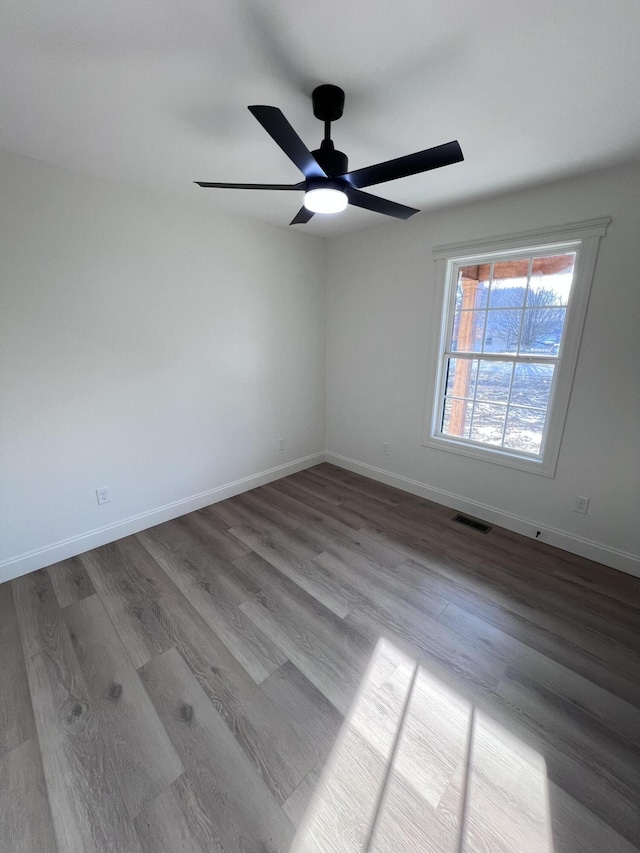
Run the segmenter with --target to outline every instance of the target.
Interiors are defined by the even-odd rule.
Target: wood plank
[[[231,499],[208,506],[200,511],[204,515],[210,518],[223,529],[227,529],[250,522],[262,529],[267,529],[274,525],[291,529],[295,529],[300,526],[300,522],[292,517],[277,518],[268,507],[253,505],[251,501],[244,499],[247,494],[251,496],[249,492]]]
[[[425,614],[436,617],[446,608],[448,602],[444,597],[433,592],[433,587],[422,582],[416,583],[409,573],[405,572],[402,567],[395,568],[377,564],[375,560],[363,556],[337,543],[319,556],[313,561],[323,569],[339,583],[354,591],[350,595],[353,603],[351,609],[356,606],[371,612],[386,612],[386,605],[409,606]]]
[[[535,594],[524,597],[494,586],[476,577],[463,566],[446,565],[442,562],[426,558],[410,544],[405,541],[402,547],[409,558],[402,568],[425,577],[430,589],[455,604],[469,611],[555,660],[579,672],[629,702],[640,708],[640,682],[627,678],[627,671],[636,672],[638,663],[635,656],[630,656],[627,650],[568,620],[546,612],[543,606],[536,606]],[[380,538],[386,544],[390,537],[372,528],[367,528],[367,534]]]
[[[230,527],[237,527],[239,523],[252,525],[258,529],[266,531],[279,530],[298,530],[301,526],[301,521],[293,515],[284,514],[268,500],[265,499],[260,489],[255,489],[237,496],[235,505],[241,512],[240,519]]]
[[[307,745],[315,763],[324,763],[335,741],[343,721],[343,717],[335,708],[289,660],[260,685],[260,690],[270,698],[274,706]]]
[[[145,579],[157,564],[135,537],[131,536],[84,554],[81,558],[122,641],[135,667],[141,666],[154,656],[167,650],[172,644],[161,618],[158,600],[151,594]]]
[[[348,586],[337,582],[313,558],[321,552],[317,549],[305,547],[303,541],[293,539],[293,533],[274,532],[268,533],[246,525],[230,528],[230,532],[253,552],[258,555],[291,580],[339,617],[347,616],[357,600]]]
[[[27,670],[52,817],[59,849],[65,853],[140,853],[140,847],[122,798],[119,782],[115,774],[101,733],[69,638],[60,631],[58,644],[27,659]]]
[[[44,569],[12,580],[11,585],[21,638],[24,655],[27,659],[47,648],[58,648],[60,641],[60,613],[51,583]]]
[[[50,566],[46,570],[54,590],[59,607],[63,608],[95,593],[96,591],[80,558],[73,557],[69,559]]]
[[[235,503],[233,498],[231,498],[205,507],[199,510],[203,515],[212,519],[221,529],[226,530],[235,525],[244,523],[246,519],[246,513]]]
[[[9,853],[57,853],[57,848],[46,791],[39,748],[36,738],[29,738],[0,757],[0,849]]]
[[[436,811],[446,791],[451,794],[451,783],[455,782],[456,770],[467,765],[473,715],[473,707],[471,702],[425,667],[419,666],[404,715],[402,728],[394,757],[390,787],[401,780],[400,785],[410,785],[425,805]],[[457,787],[457,800],[461,806],[462,786]]]
[[[408,850],[416,853],[425,850],[449,853],[470,849],[463,844],[463,810],[472,726],[474,717],[472,704],[424,667],[419,666],[398,733],[398,739],[368,849],[377,851]]]
[[[290,853],[324,853],[329,850],[355,853],[368,849],[368,841],[372,831],[394,753],[397,736],[401,728],[415,669],[413,661],[406,659],[396,667],[381,684],[364,677],[357,697],[326,765],[296,834]]]
[[[253,543],[257,545],[264,543],[270,550],[276,560],[281,556],[295,563],[299,563],[310,560],[323,550],[309,543],[306,538],[295,531],[274,528],[270,530],[262,530],[254,526],[250,522],[231,528],[228,532],[243,542],[235,531],[244,531],[247,535],[252,537],[252,544],[246,546],[248,554],[254,550]]]
[[[208,554],[215,560],[221,562],[229,562],[239,558],[249,553],[248,549],[234,537],[212,517],[201,511],[197,511],[181,517],[175,520],[187,529],[191,535],[198,538],[206,544]]]
[[[548,745],[553,745],[553,758],[562,753],[579,763],[585,775],[589,772],[600,790],[597,802],[592,802],[586,797],[584,787],[567,789],[572,796],[589,807],[597,815],[607,823],[615,822],[621,834],[630,839],[640,839],[640,811],[637,806],[637,796],[640,789],[640,748],[608,731],[583,714],[570,702],[565,702],[555,694],[541,687],[516,671],[508,669],[498,688],[497,694],[515,714],[542,737]],[[553,772],[553,765],[550,761],[550,771]]]
[[[589,714],[603,726],[610,729],[612,735],[621,735],[630,743],[640,747],[640,710],[569,668],[560,664],[515,638],[501,631],[482,619],[453,604],[449,604],[445,611],[438,617],[440,621],[497,657],[570,705],[583,715]]]
[[[168,646],[176,646],[231,731],[279,801],[283,802],[313,765],[314,757],[308,746],[288,724],[278,709],[260,689],[236,659],[139,543],[135,543],[147,560],[130,560],[127,567],[127,579],[135,592],[134,601],[153,602],[154,611],[166,634]],[[144,632],[144,626],[137,618],[131,617],[131,624],[117,623],[126,648],[131,641],[136,649],[135,632]],[[114,573],[116,577],[125,570],[120,566]]]
[[[263,591],[255,598],[240,606],[243,611],[282,651],[341,713],[346,714],[374,645],[353,628],[341,620],[256,554],[252,554],[234,562],[236,568],[254,578],[264,580]]]
[[[347,495],[351,491],[390,506],[397,506],[406,501],[409,495],[386,485],[338,467],[327,463],[323,463],[307,470],[310,475],[328,480],[342,489],[341,493],[344,500],[345,490]]]
[[[549,565],[549,569],[552,575],[569,581],[574,584],[590,589],[597,596],[606,596],[640,610],[640,592],[633,577],[610,567],[588,560],[545,544],[544,546]]]
[[[0,648],[2,652],[2,663],[0,670],[0,756],[16,747],[28,739],[33,737],[35,733],[31,703],[28,688],[20,637],[10,584],[6,583],[0,585]]]
[[[188,776],[184,773],[168,788],[157,796],[135,819],[134,824],[144,853],[225,853],[217,828],[209,816]]]
[[[433,514],[414,509],[387,510],[368,506],[367,511],[379,533],[387,532],[401,544],[408,544],[416,559],[424,561],[437,570],[463,571],[468,577],[525,602],[532,599],[545,608],[545,613],[561,622],[569,620],[577,627],[588,626],[590,631],[599,633],[601,641],[612,640],[637,653],[637,634],[640,627],[640,611],[594,593],[585,587],[571,583],[554,576],[542,560],[538,542],[520,539],[518,543],[498,527],[493,530],[488,538],[456,525],[448,518],[445,523],[436,523]],[[537,566],[535,575],[529,570],[532,563]]]
[[[306,676],[343,714],[347,712],[357,688],[358,680],[358,671],[343,660],[343,656],[333,648],[324,647],[316,638],[310,639],[304,622],[287,617],[283,623],[280,619],[276,609],[272,604],[267,606],[262,601],[255,600],[242,604],[243,611],[248,618],[279,647]]]
[[[598,649],[593,647],[593,637],[557,620],[549,624],[540,613],[529,612],[529,618],[506,609],[469,591],[466,595],[446,594],[450,601],[518,641],[534,649],[556,662],[578,673],[603,689],[619,697],[635,707],[640,709],[640,684],[628,678],[621,672],[613,671],[597,654]],[[609,648],[605,656],[612,652]]]
[[[171,649],[141,668],[141,675],[152,700],[210,817],[217,827],[226,853],[264,853],[265,849],[286,853],[293,833],[292,827],[269,790],[220,717],[177,650]]]
[[[192,542],[186,543],[178,526],[162,525],[158,528],[138,534],[138,539],[173,582],[256,682],[258,684],[285,662],[286,658],[267,636],[244,615],[237,605],[248,597],[219,563],[209,560],[205,549]]]
[[[310,803],[318,783],[325,763],[321,762],[308,773],[282,805],[283,810],[295,828],[298,828],[303,818]]]
[[[312,484],[317,488],[323,488],[342,503],[350,499],[362,499],[366,501],[374,501],[388,508],[393,508],[407,506],[413,506],[418,499],[414,496],[374,480],[340,468],[329,463],[322,463],[302,472],[307,483]]]
[[[289,477],[282,480],[275,481],[270,484],[272,488],[288,496],[296,499],[307,506],[356,530],[366,526],[369,520],[366,516],[341,504],[337,506],[333,505],[298,486],[296,481]],[[236,523],[243,523],[241,520]]]
[[[344,490],[337,487],[329,481],[314,475],[310,470],[305,470],[296,473],[289,478],[291,482],[304,491],[326,503],[336,506],[340,506],[344,500]]]
[[[581,752],[567,746],[549,724],[549,715],[535,719],[515,705],[511,704],[496,693],[476,692],[472,697],[475,706],[517,739],[543,757],[546,763],[548,779],[615,829],[619,834],[632,841],[640,837],[636,834],[637,808],[630,805],[628,798],[601,770],[584,761]]]
[[[444,819],[417,794],[411,785],[394,784],[387,787],[381,813],[375,825],[373,836],[366,853],[395,853],[398,849],[409,853],[459,853],[459,812],[453,811]],[[463,851],[471,853],[470,848],[464,847]],[[475,849],[472,853],[481,853]]]
[[[549,781],[549,801],[554,853],[616,853],[638,853],[638,848],[623,838],[609,826],[556,785]]]
[[[498,853],[511,853],[514,849],[526,853],[549,853],[551,840],[546,768],[543,757],[534,750],[528,748],[507,730],[497,724],[487,715],[476,713],[473,726],[469,765],[467,773],[467,791],[463,843],[466,849],[479,851],[489,849]]]
[[[257,592],[257,588],[247,590],[246,585],[238,584],[234,576],[226,571],[226,567],[231,561],[227,556],[218,556],[222,549],[219,543],[211,545],[211,538],[204,535],[205,526],[178,518],[142,532],[136,536],[159,565],[164,561],[171,565],[179,565],[194,587],[198,587],[213,597],[225,602],[230,607],[237,606]],[[220,532],[235,544],[235,548],[227,547],[224,552],[233,551],[242,557],[250,551],[234,537],[225,531]]]
[[[129,814],[133,818],[163,790],[182,774],[183,770],[181,763],[98,596],[94,595],[68,607],[65,612],[72,642],[118,779]]]
[[[297,530],[298,535],[306,538],[310,537],[314,545],[320,543],[321,550],[327,550],[327,544],[347,548],[380,565],[394,567],[405,561],[403,556],[398,551],[384,546],[380,542],[366,536],[361,532],[312,507],[276,488],[277,483],[260,488],[260,501],[267,501],[278,508],[282,515],[296,517],[302,524]]]
[[[377,609],[355,608],[345,621],[373,642],[382,634],[406,652],[414,654],[418,660],[433,668],[442,677],[446,677],[462,689],[468,684],[476,685],[485,690],[492,690],[497,686],[505,670],[505,663],[469,642],[458,634],[422,612],[403,602],[399,604],[392,601],[382,603]]]
[[[286,479],[265,485],[253,491],[253,495],[263,503],[267,503],[276,508],[281,517],[292,520],[290,529],[298,529],[314,522],[321,523],[328,521],[329,517],[316,508],[298,500],[280,489],[276,488],[277,482],[285,483]],[[341,526],[340,522],[335,521],[336,525]]]

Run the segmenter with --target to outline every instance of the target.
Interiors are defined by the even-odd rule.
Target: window
[[[424,444],[550,476],[554,475],[599,239],[606,231],[608,219],[556,229],[465,246],[448,246],[434,251],[442,300],[432,338],[438,348],[431,351],[438,373],[429,390],[430,417]]]

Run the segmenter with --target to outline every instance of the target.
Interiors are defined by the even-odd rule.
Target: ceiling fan
[[[383,162],[353,171],[348,171],[348,158],[343,152],[336,150],[331,139],[331,123],[341,118],[344,108],[345,93],[339,86],[326,84],[313,89],[312,98],[314,116],[324,122],[324,136],[319,149],[310,152],[279,108],[270,106],[255,105],[247,107],[273,139],[304,175],[304,180],[294,184],[246,184],[196,181],[200,187],[288,191],[304,191],[304,204],[290,224],[303,224],[309,221],[315,213],[336,213],[345,209],[348,204],[397,218],[406,220],[419,210],[363,192],[362,188],[416,174],[458,162],[464,159],[459,143],[454,141],[399,158]]]

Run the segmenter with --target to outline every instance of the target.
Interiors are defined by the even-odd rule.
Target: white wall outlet
[[[96,490],[97,501],[99,505],[105,504],[111,501],[110,489],[105,487],[106,488],[100,488]]]
[[[389,455],[390,453],[390,443],[386,441],[382,441],[382,454],[385,455]]]
[[[583,514],[586,514],[588,511],[590,500],[588,497],[577,496],[575,500],[574,509],[575,512]]]
[[[285,448],[285,439],[282,437],[278,439],[278,451],[283,451]]]

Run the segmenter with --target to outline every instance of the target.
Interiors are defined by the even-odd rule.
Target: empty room
[[[414,0],[312,4],[253,0],[112,4],[7,0],[0,19],[0,851],[24,853],[640,853],[640,52],[637,2]]]

